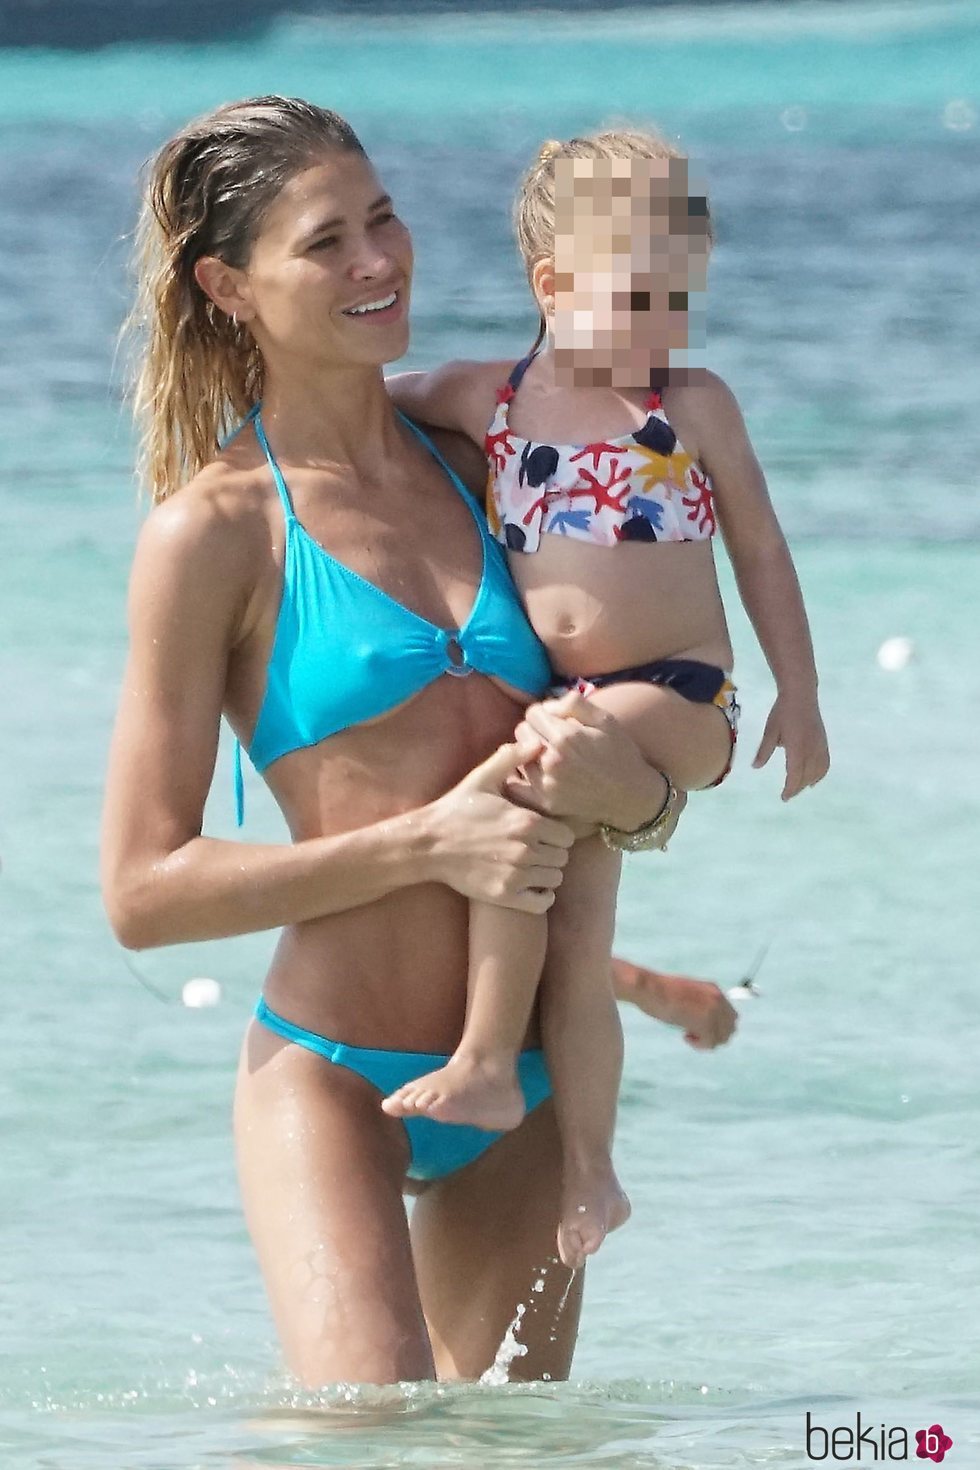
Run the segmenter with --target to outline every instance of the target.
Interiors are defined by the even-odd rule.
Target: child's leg
[[[449,1063],[399,1089],[381,1103],[385,1112],[397,1116],[429,1116],[443,1122],[462,1123],[490,1130],[514,1129],[524,1117],[525,1106],[516,1071],[516,1058],[524,1040],[541,973],[548,937],[548,916],[528,914],[487,903],[470,903],[468,991],[465,1021],[461,1040]]]
[[[622,1061],[622,1032],[609,974],[621,858],[593,836],[575,843],[550,917],[548,953],[541,993],[542,1029],[563,1149],[563,1183],[557,1247],[563,1263],[575,1269],[600,1246],[606,1234],[625,1222],[631,1209],[613,1169],[611,1154]]]
[[[590,699],[616,718],[635,742],[648,762],[667,776],[677,786],[689,791],[708,787],[719,777],[730,761],[732,752],[732,732],[724,712],[715,704],[692,702],[668,687],[631,682],[608,686],[591,692]]]
[[[563,1213],[559,1244],[565,1259],[596,1250],[606,1232],[628,1217],[629,1207],[612,1170],[610,1153],[622,1049],[621,1033],[609,975],[619,862],[596,837],[576,843],[554,907],[554,963],[549,952],[549,971],[561,975],[554,997],[545,1000],[543,1015],[545,1043],[565,1150],[570,1217]],[[383,1110],[395,1116],[424,1114],[444,1122],[465,1123],[491,1130],[515,1128],[525,1114],[515,1064],[532,1008],[548,942],[548,919],[475,902],[470,909],[470,955],[466,1019],[460,1045],[447,1065],[416,1080],[382,1101]],[[708,784],[723,766],[731,744],[723,716],[711,706],[693,704],[670,689],[633,683],[596,690],[592,697],[622,722],[650,761],[685,788]]]
[[[576,1266],[599,1247],[606,1233],[628,1219],[629,1205],[613,1170],[611,1152],[622,1059],[622,1033],[609,975],[621,859],[596,836],[576,842],[551,913],[548,951],[541,998],[543,1033],[563,1146],[564,1180],[558,1237],[560,1254],[566,1265]],[[712,706],[696,704],[663,687],[632,683],[595,690],[591,697],[623,723],[649,762],[687,790],[710,784],[726,766],[731,756],[731,734],[723,713]]]

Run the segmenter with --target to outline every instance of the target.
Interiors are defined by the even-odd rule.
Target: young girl
[[[477,904],[471,906],[469,987],[464,1035],[450,1063],[396,1091],[382,1104],[387,1112],[495,1128],[514,1127],[524,1112],[514,1066],[540,979],[543,1035],[563,1141],[564,1185],[558,1243],[563,1262],[577,1267],[630,1212],[610,1161],[623,1041],[608,978],[621,852],[660,846],[679,792],[716,786],[730,770],[738,722],[730,643],[713,563],[712,535],[721,526],[743,600],[775,679],[777,694],[754,764],[764,765],[778,745],[786,751],[784,801],[823,778],[829,766],[809,630],[795,572],[733,394],[713,372],[678,370],[674,353],[689,346],[688,293],[703,288],[711,237],[706,198],[690,191],[686,157],[654,133],[620,130],[544,145],[523,181],[516,204],[517,237],[542,322],[534,349],[517,364],[454,362],[433,373],[402,374],[388,384],[398,406],[416,419],[465,433],[485,447],[489,468],[488,511],[533,625],[555,669],[557,703],[537,707],[530,719],[546,747],[549,721],[575,716],[587,727],[595,706],[621,721],[663,779],[663,810],[637,834],[606,828],[577,841],[550,919]],[[531,767],[526,797],[548,776]]]

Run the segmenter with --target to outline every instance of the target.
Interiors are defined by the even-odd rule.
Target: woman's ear
[[[193,270],[194,277],[199,287],[222,312],[240,322],[246,322],[254,316],[254,310],[248,290],[244,272],[213,256],[202,256],[196,263]]]

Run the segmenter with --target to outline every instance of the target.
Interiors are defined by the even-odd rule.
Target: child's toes
[[[404,1086],[382,1100],[381,1107],[385,1112],[399,1117],[406,1112],[414,1111],[416,1104],[415,1090],[409,1086]]]

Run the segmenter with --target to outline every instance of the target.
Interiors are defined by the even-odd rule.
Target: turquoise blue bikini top
[[[272,474],[285,516],[284,579],[264,696],[248,754],[259,772],[282,756],[394,709],[444,674],[462,678],[474,672],[494,677],[532,696],[541,694],[550,683],[550,664],[522,609],[501,548],[492,537],[480,509],[433,443],[408,418],[401,418],[438,461],[472,513],[480,535],[483,552],[482,576],[470,614],[459,629],[443,629],[424,619],[335,559],[307,533],[295,516],[286,483],[268,444],[257,405],[249,417]],[[240,742],[235,743],[235,790],[238,825],[245,819]]]

